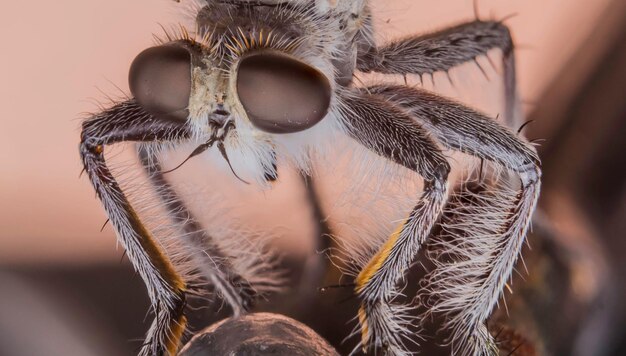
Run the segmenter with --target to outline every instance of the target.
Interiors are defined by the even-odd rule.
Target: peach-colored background
[[[98,90],[114,95],[119,92],[116,86],[127,91],[126,77],[129,64],[137,53],[153,43],[151,34],[160,32],[159,22],[165,24],[176,23],[175,6],[167,0],[61,0],[57,1],[9,1],[3,4],[0,14],[0,99],[0,263],[77,261],[90,262],[106,261],[119,258],[121,251],[115,249],[115,239],[110,228],[100,234],[99,230],[105,216],[86,178],[77,178],[81,168],[77,151],[81,112],[97,110],[91,99],[102,99],[106,96]],[[501,18],[513,13],[518,15],[507,21],[520,48],[518,55],[520,89],[525,101],[532,102],[536,100],[553,77],[590,33],[609,0],[479,0],[481,15]],[[390,1],[376,0],[374,4],[386,38],[440,28],[449,23],[473,18],[472,0],[398,0]]]

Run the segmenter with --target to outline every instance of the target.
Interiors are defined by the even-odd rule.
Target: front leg
[[[156,317],[148,333],[145,343],[140,352],[141,356],[152,356],[175,355],[186,324],[184,313],[186,284],[176,271],[167,256],[141,221],[107,166],[104,157],[104,146],[124,141],[157,141],[185,139],[188,135],[184,122],[159,120],[148,114],[132,99],[112,107],[84,122],[81,136],[80,153],[85,170],[103,205],[120,241],[126,250],[129,259],[142,278],[146,286]]]
[[[343,123],[349,136],[377,154],[418,173],[424,178],[424,190],[415,207],[407,218],[363,268],[356,278],[356,291],[362,301],[358,316],[361,327],[362,337],[361,345],[364,351],[371,349],[385,349],[388,354],[397,355],[406,352],[403,342],[408,332],[405,318],[406,307],[391,304],[394,297],[398,294],[397,285],[410,266],[420,247],[427,237],[441,212],[447,196],[447,178],[450,166],[436,145],[421,126],[413,121],[405,112],[374,96],[368,94],[355,92],[345,92],[341,94]]]
[[[475,59],[479,56],[486,55],[491,49],[500,49],[503,53],[505,96],[505,110],[504,117],[510,125],[514,122],[517,103],[515,62],[513,50],[513,43],[509,29],[500,22],[477,20],[425,35],[408,37],[359,54],[357,65],[358,69],[365,72],[377,72],[385,74],[416,74],[421,76],[441,71],[446,72],[455,67],[470,61],[475,61],[479,68],[483,70]]]

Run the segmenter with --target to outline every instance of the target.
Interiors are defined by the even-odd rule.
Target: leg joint
[[[80,150],[81,154],[91,153],[92,154],[101,154],[103,151],[103,143],[101,139],[94,136],[89,133],[87,129],[83,128],[81,135]]]
[[[541,170],[536,164],[530,164],[522,167],[521,168],[518,173],[522,182],[522,186],[525,187],[536,184],[540,180],[541,176]]]
[[[425,175],[424,177],[428,187],[431,189],[439,190],[439,191],[443,190],[447,181],[451,168],[448,162],[444,160],[441,162],[431,171],[429,175]]]

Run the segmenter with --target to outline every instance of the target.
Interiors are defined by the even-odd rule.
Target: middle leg
[[[252,306],[257,294],[255,290],[246,279],[241,276],[232,266],[227,255],[221,249],[212,236],[208,234],[189,210],[171,185],[165,178],[157,156],[151,148],[139,144],[138,151],[139,157],[153,187],[158,190],[161,200],[164,204],[170,218],[173,222],[181,227],[183,234],[182,238],[184,247],[195,267],[206,281],[211,283],[220,296],[226,301],[233,311],[233,316],[238,316],[245,312]]]

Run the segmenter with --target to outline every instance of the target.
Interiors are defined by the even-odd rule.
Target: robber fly
[[[502,22],[477,20],[425,35],[416,35],[377,46],[374,41],[369,0],[209,0],[200,2],[195,13],[196,29],[169,33],[161,43],[140,53],[130,67],[129,81],[132,97],[86,119],[82,126],[80,153],[84,167],[132,264],[144,280],[156,316],[139,355],[175,355],[186,326],[185,303],[188,284],[144,224],[111,173],[104,156],[105,146],[131,141],[159,147],[199,141],[188,160],[214,148],[233,168],[241,180],[264,187],[278,178],[277,168],[284,163],[306,171],[313,152],[333,145],[334,137],[343,136],[395,165],[416,172],[415,178],[423,180],[423,189],[414,199],[414,207],[393,233],[360,266],[353,285],[360,302],[357,318],[361,337],[355,350],[396,355],[406,354],[405,340],[414,340],[406,322],[407,307],[393,299],[402,292],[399,284],[420,248],[431,242],[448,253],[428,276],[429,311],[443,313],[457,354],[483,355],[498,352],[485,323],[498,300],[519,255],[540,190],[540,163],[533,146],[494,119],[458,102],[413,86],[389,83],[365,87],[352,79],[356,72],[423,76],[445,71],[499,48],[503,52],[505,91],[505,119],[512,117],[517,108],[513,44],[508,28]],[[246,312],[257,295],[255,283],[237,268],[209,235],[197,240],[192,233],[184,235],[188,256],[236,315]],[[513,176],[518,185],[486,182],[477,189],[464,184],[449,188],[450,165],[442,150],[461,151],[499,169],[500,174]],[[185,232],[202,229],[165,179],[154,150],[141,150],[142,160],[171,217]],[[435,224],[444,226],[438,236],[431,236]]]

